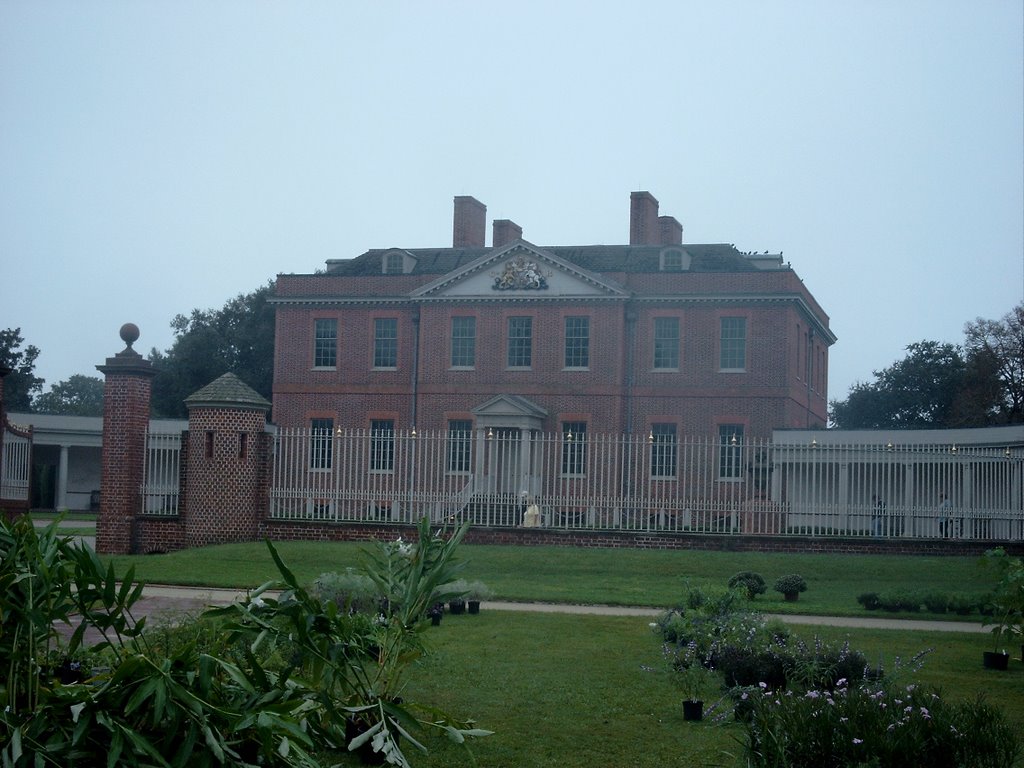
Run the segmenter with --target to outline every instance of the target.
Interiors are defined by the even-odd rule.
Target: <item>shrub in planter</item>
[[[758,573],[751,571],[742,571],[732,576],[728,583],[730,589],[743,589],[747,598],[753,600],[757,595],[765,593],[767,589],[764,578]]]
[[[467,583],[466,590],[465,599],[467,603],[468,613],[473,614],[478,614],[481,601],[493,598],[493,591],[482,581],[477,580]]]
[[[1002,665],[1009,661],[1005,648],[1010,643],[1019,643],[1024,637],[1024,559],[1009,557],[1001,547],[985,552],[986,565],[993,566],[997,569],[999,579],[990,601],[991,617],[984,622],[985,626],[992,626],[995,647],[991,656],[1001,655],[998,668],[1006,668]]]
[[[797,599],[800,593],[806,591],[807,587],[806,582],[802,576],[798,574],[788,574],[777,579],[774,585],[774,590],[783,594],[788,601],[793,601]]]

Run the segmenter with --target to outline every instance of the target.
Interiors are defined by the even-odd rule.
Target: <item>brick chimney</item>
[[[492,248],[499,248],[510,243],[522,238],[523,232],[522,228],[510,220],[506,219],[496,220],[493,221],[492,240]]]
[[[470,196],[454,196],[453,247],[484,247],[486,232],[486,206]]]
[[[682,242],[683,226],[675,217],[669,216],[659,216],[658,220],[661,245],[680,245]]]
[[[658,201],[647,191],[631,192],[630,233],[630,245],[658,245],[660,240],[660,230],[658,216]]]

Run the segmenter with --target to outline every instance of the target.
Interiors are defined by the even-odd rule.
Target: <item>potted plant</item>
[[[676,648],[670,655],[670,663],[674,674],[674,678],[683,693],[683,709],[684,721],[700,721],[703,717],[704,696],[712,693],[719,677],[709,663],[701,658],[696,643],[692,642],[681,648]]]
[[[464,579],[458,579],[442,586],[444,593],[450,595],[448,604],[449,612],[453,615],[459,615],[465,613],[466,603],[465,596],[468,591],[469,584]]]
[[[751,571],[742,571],[732,576],[728,583],[729,589],[739,589],[743,591],[748,599],[753,600],[759,594],[765,593],[767,588],[763,577],[758,573]]]
[[[992,615],[984,621],[984,626],[991,626],[994,639],[994,651],[985,651],[983,655],[983,663],[986,668],[1004,670],[1008,668],[1009,654],[1005,649],[1007,641],[1013,640],[1019,642],[1024,635],[1024,562],[1019,558],[1010,558],[1002,547],[985,552],[986,563],[996,568],[1000,577],[992,594],[989,606]],[[1024,658],[1024,646],[1022,646],[1022,658]]]
[[[786,601],[791,602],[797,601],[800,593],[806,591],[807,587],[806,582],[802,576],[798,574],[788,574],[777,579],[774,585],[774,590],[783,594]]]
[[[433,626],[437,626],[440,624],[443,617],[443,603],[434,603],[428,611],[428,616],[430,619]]]
[[[480,601],[493,598],[493,591],[483,582],[478,580],[467,583],[465,597],[469,614],[479,614]]]
[[[703,717],[704,698],[713,692],[713,685],[717,679],[716,673],[709,667],[695,659],[689,666],[678,668],[677,679],[684,696],[682,704],[683,708],[684,720],[691,721],[700,721]]]

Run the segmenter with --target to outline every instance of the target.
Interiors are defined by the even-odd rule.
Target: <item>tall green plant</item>
[[[285,651],[289,662],[279,676],[266,675],[265,686],[270,690],[283,683],[305,686],[309,704],[306,725],[322,747],[381,753],[390,764],[409,767],[402,743],[427,751],[413,733],[424,728],[442,729],[454,742],[464,745],[467,737],[485,736],[490,733],[433,708],[404,700],[406,673],[423,652],[421,636],[430,604],[445,597],[445,586],[462,567],[453,556],[468,527],[464,525],[448,536],[431,531],[428,519],[418,525],[418,541],[378,543],[370,553],[365,570],[385,598],[386,612],[373,616],[340,610],[334,601],[325,601],[303,588],[270,542],[268,547],[282,579],[262,585],[247,601],[207,612],[211,616],[231,617],[230,633],[254,652],[272,648]],[[283,590],[277,598],[268,593],[275,589]]]

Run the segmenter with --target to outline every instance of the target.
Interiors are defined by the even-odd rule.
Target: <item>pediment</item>
[[[472,410],[473,415],[478,418],[483,417],[498,417],[515,418],[519,417],[538,418],[545,418],[548,411],[527,398],[518,395],[500,394],[483,403]]]
[[[598,274],[585,270],[525,241],[519,240],[490,253],[417,289],[411,295],[420,299],[443,298],[531,299],[604,298],[626,297],[627,293],[620,285]]]

